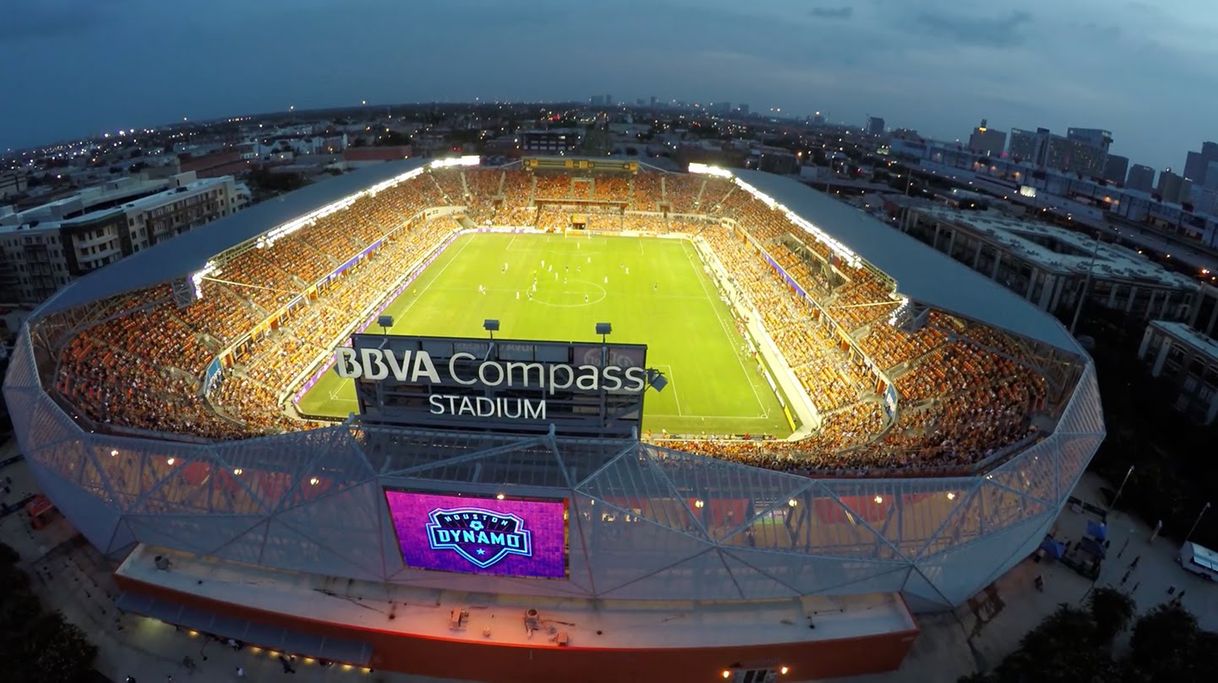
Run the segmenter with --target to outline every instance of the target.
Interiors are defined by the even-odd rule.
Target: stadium
[[[498,168],[463,157],[373,166],[273,199],[120,261],[65,288],[34,313],[21,332],[4,386],[22,452],[47,496],[94,546],[119,561],[120,607],[219,637],[351,666],[475,680],[614,680],[647,675],[676,680],[797,680],[895,669],[918,633],[914,614],[956,607],[1033,552],[1105,436],[1093,364],[1064,327],[1016,295],[880,222],[786,177],[696,165],[679,174],[623,159],[529,158]]]

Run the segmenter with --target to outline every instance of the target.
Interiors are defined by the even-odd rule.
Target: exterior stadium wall
[[[1093,365],[1086,367],[1054,433],[996,467],[973,476],[950,478],[813,479],[629,441],[446,433],[381,429],[349,424],[277,436],[201,445],[94,433],[83,428],[41,387],[28,322],[18,339],[4,386],[20,447],[44,492],[95,547],[116,554],[139,542],[268,568],[454,590],[619,599],[752,600],[795,596],[901,592],[916,611],[955,607],[1031,552],[1053,520],[1105,436]],[[389,523],[383,487],[569,499],[569,577],[564,580],[532,580],[426,572],[404,567]]]
[[[121,572],[115,575],[118,585],[128,594],[146,595],[193,611],[224,615],[230,622],[237,619],[270,625],[309,636],[311,643],[330,638],[367,644],[371,656],[368,664],[374,668],[414,673],[448,680],[454,678],[493,682],[579,681],[583,683],[613,683],[626,680],[658,680],[663,681],[718,680],[724,667],[737,662],[741,668],[766,667],[779,663],[791,667],[799,681],[897,670],[918,634],[916,628],[873,635],[755,645],[688,647],[667,647],[553,646],[540,636],[531,646],[407,633],[395,628],[354,627],[346,623],[314,620],[292,613],[266,611],[238,603],[221,601],[125,577]]]

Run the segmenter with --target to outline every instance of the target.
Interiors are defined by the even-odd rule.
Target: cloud
[[[914,20],[930,33],[952,40],[962,45],[989,47],[1011,47],[1020,45],[1026,40],[1020,28],[1033,20],[1032,14],[1022,10],[1014,10],[1009,15],[998,17],[988,17],[968,16],[953,12],[920,12]]]
[[[811,9],[808,13],[812,16],[820,19],[841,20],[850,19],[853,15],[853,7],[849,6],[843,6],[841,7],[816,7]]]
[[[22,1],[10,3],[5,8],[0,26],[0,41],[14,41],[57,38],[86,31],[105,21],[107,17],[98,3],[92,0],[38,0],[33,2]]]

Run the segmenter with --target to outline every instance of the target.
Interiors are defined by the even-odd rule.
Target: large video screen
[[[542,500],[444,495],[389,489],[385,493],[392,522],[405,564],[409,567],[442,571],[544,578],[564,578],[567,574],[565,500]]]

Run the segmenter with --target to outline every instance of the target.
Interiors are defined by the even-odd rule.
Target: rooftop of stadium
[[[661,430],[645,437],[660,444],[775,469],[811,474],[951,473],[993,464],[1051,433],[1086,361],[1081,350],[1061,325],[1017,296],[871,217],[786,178],[758,172],[694,167],[694,173],[527,170],[518,164],[491,169],[468,160],[391,163],[359,171],[265,203],[124,260],[70,286],[40,308],[31,324],[46,387],[77,419],[95,429],[156,438],[233,439],[307,429],[323,424],[296,411],[302,387],[326,370],[332,349],[390,305],[432,264],[455,238],[499,225],[561,235],[578,223],[580,234],[671,235],[696,246],[752,345],[779,350],[774,374],[789,377],[788,399],[812,404],[786,439],[775,429],[748,435]],[[174,303],[171,281],[194,285],[202,298],[182,308]]]

